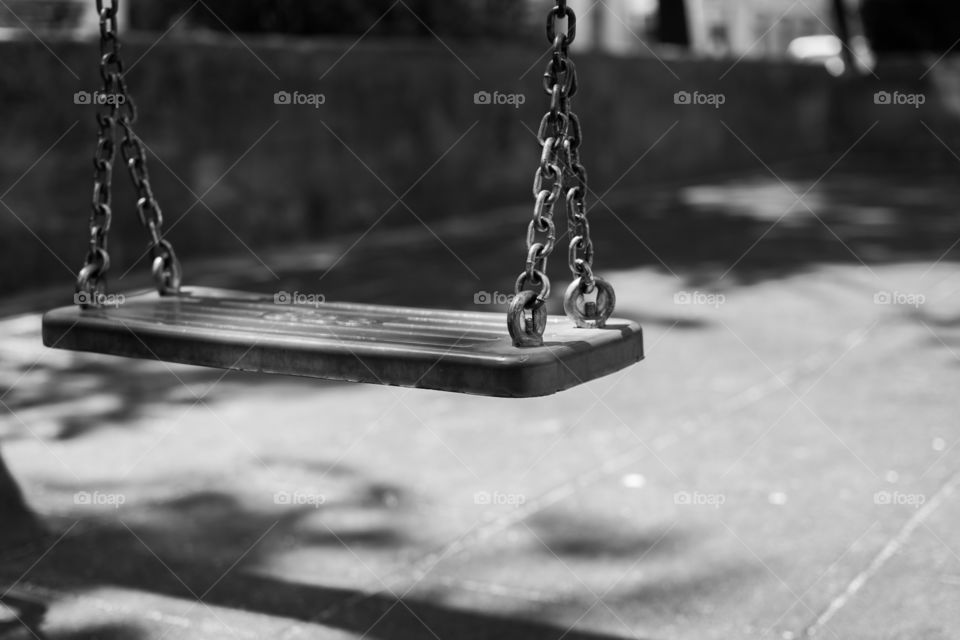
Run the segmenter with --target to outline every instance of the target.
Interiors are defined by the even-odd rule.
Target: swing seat
[[[641,326],[626,320],[609,320],[605,329],[576,329],[567,317],[549,317],[542,347],[514,348],[502,313],[449,311],[347,303],[281,304],[271,296],[205,288],[186,288],[177,296],[160,296],[154,292],[130,295],[120,306],[84,309],[78,306],[63,307],[44,314],[42,336],[47,347],[237,370],[440,390],[496,397],[536,397],[556,393],[635,364],[644,358]]]

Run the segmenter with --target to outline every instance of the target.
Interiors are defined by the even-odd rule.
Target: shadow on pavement
[[[50,589],[79,594],[98,587],[118,587],[229,608],[312,623],[369,637],[426,640],[441,638],[514,638],[526,640],[626,640],[626,636],[569,629],[557,619],[558,608],[569,615],[572,604],[585,611],[591,602],[536,603],[509,601],[509,606],[491,611],[469,610],[450,605],[448,591],[436,590],[413,596],[395,596],[384,583],[372,581],[369,591],[323,585],[337,582],[335,577],[324,577],[325,567],[318,563],[310,584],[278,578],[269,571],[272,558],[291,548],[327,547],[338,550],[348,545],[355,553],[403,548],[409,540],[399,525],[337,533],[308,522],[316,510],[293,508],[279,514],[253,510],[227,493],[207,492],[141,507],[131,513],[86,523],[87,531],[67,536],[30,569],[29,582]],[[562,556],[581,556],[586,544],[598,556],[616,556],[634,560],[654,543],[645,536],[631,541],[627,532],[600,524],[588,532],[578,527],[566,527],[574,532],[556,551]],[[377,494],[389,489],[371,485],[368,492],[349,504],[321,507],[321,516],[324,509],[357,508],[377,509]],[[672,579],[669,596],[679,603],[704,580],[713,585],[711,576],[698,576],[688,584]],[[87,631],[68,636],[49,636],[50,639],[130,637],[123,628]],[[37,558],[24,558],[18,563],[5,563],[3,579],[14,579]],[[663,597],[655,587],[650,593],[632,592],[621,594],[636,605]],[[683,544],[683,536],[667,540],[657,554],[670,554]],[[568,524],[554,520],[542,523],[554,532]],[[39,628],[43,611],[34,609],[32,619]]]
[[[790,189],[767,177],[610,198],[592,213],[598,273],[648,268],[676,273],[682,285],[727,289],[785,277],[826,264],[875,264],[956,259],[960,224],[955,205],[960,201],[960,187],[954,176],[836,173],[818,184],[800,204],[792,193],[803,194],[815,181],[808,177],[786,180]],[[206,603],[306,621],[329,609],[324,625],[380,637],[435,638],[421,620],[442,637],[558,638],[566,629],[522,614],[506,617],[444,606],[442,598],[397,600],[391,596],[282,580],[254,571],[280,549],[260,546],[218,582],[242,550],[278,520],[279,531],[297,532],[296,544],[395,550],[408,543],[407,532],[389,524],[338,535],[316,528],[300,531],[307,513],[295,510],[281,513],[251,510],[230,495],[210,492],[152,505],[128,519],[137,537],[121,521],[87,519],[89,532],[65,539],[33,572],[36,580],[61,587],[81,589],[101,585],[116,585],[192,600],[201,593]],[[442,239],[428,235],[421,242],[380,251],[351,250],[326,276],[312,268],[283,271],[280,281],[264,280],[252,285],[239,277],[229,286],[271,292],[282,290],[324,293],[326,299],[477,310],[474,297],[478,291],[512,291],[513,281],[523,268],[525,218],[498,223],[473,236]],[[191,405],[197,399],[183,385],[203,390],[221,380],[221,371],[201,369],[171,371],[123,360],[80,357],[63,363],[24,363],[0,389],[7,411],[24,414],[52,410],[53,438],[79,438],[104,425],[131,425],[151,406]],[[551,548],[566,556],[583,559],[607,554],[635,558],[650,550],[653,541],[600,530],[581,531],[564,522],[541,522]],[[719,585],[727,576],[702,576],[667,587],[671,598],[682,601],[703,585]],[[214,403],[229,386],[262,385],[260,375],[232,375],[205,399]],[[697,330],[705,326],[686,317],[640,316],[639,321]],[[383,494],[400,488],[371,485],[354,507],[373,508]],[[559,240],[550,273],[558,284],[565,281],[565,242]],[[130,637],[125,629],[102,628],[61,638]],[[327,383],[289,379],[287,383],[315,391],[334,389]],[[679,533],[655,552],[676,553],[684,538]],[[574,631],[564,636],[573,640],[614,638]],[[656,586],[624,597],[658,599]],[[956,317],[929,321],[946,329],[957,325]],[[356,599],[356,605],[339,609],[333,605]]]
[[[609,195],[602,203],[592,196],[591,225],[597,256],[595,265],[598,273],[650,267],[680,277],[683,285],[729,288],[785,277],[827,264],[876,264],[957,259],[960,247],[953,245],[960,236],[960,188],[955,174],[852,172],[838,171],[819,182],[808,174],[784,178],[782,183],[766,174],[718,183]],[[524,269],[527,215],[518,207],[516,220],[501,219],[473,236],[442,237],[425,234],[420,244],[372,252],[362,244],[339,256],[328,274],[316,269],[283,273],[282,282],[260,283],[262,291],[275,291],[278,286],[326,294],[326,299],[477,310],[473,295],[478,291],[512,291],[514,278]],[[559,313],[562,284],[570,279],[566,264],[565,214],[559,206],[555,214],[558,230],[557,246],[551,259],[549,273],[555,283],[553,311]]]
[[[608,196],[603,204],[591,197],[597,273],[649,268],[678,275],[678,285],[720,290],[781,278],[832,263],[869,264],[955,259],[958,254],[960,186],[953,175],[837,171],[819,183],[808,175],[784,178],[785,185],[767,175],[715,183]],[[402,239],[371,250],[364,242],[329,259],[326,272],[308,255],[309,268],[290,267],[278,275],[250,283],[250,273],[217,276],[217,285],[271,293],[283,290],[324,294],[325,299],[466,310],[498,311],[501,307],[476,305],[475,296],[482,291],[512,292],[514,278],[524,268],[526,209],[518,209],[518,219],[498,219],[477,233],[446,238],[426,232],[402,235]],[[124,358],[79,358],[65,365],[23,361],[6,386],[0,378],[1,413],[20,413],[36,407],[81,407],[59,415],[55,438],[74,438],[106,424],[131,424],[151,402],[169,407],[194,403],[196,396],[182,393],[184,385],[205,389],[221,380],[221,370],[178,368],[176,374],[155,365],[145,367]],[[566,238],[561,238],[552,259],[550,273],[555,283],[551,304],[552,313],[561,313],[563,285],[570,277],[566,267]],[[705,321],[684,315],[626,314],[641,323],[693,330],[705,328]],[[205,399],[212,403],[231,385],[261,385],[265,377],[253,374],[232,374]],[[301,385],[313,391],[333,389],[332,383],[286,378],[284,384]],[[390,240],[395,231],[379,228],[373,235]],[[556,215],[560,232],[565,228],[559,206]]]

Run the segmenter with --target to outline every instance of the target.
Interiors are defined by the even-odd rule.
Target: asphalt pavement
[[[518,401],[227,372],[43,349],[39,336],[39,315],[13,300],[0,324],[0,435],[5,459],[48,534],[0,553],[0,639],[505,638],[554,640],[792,638],[939,640],[960,637],[960,430],[960,279],[957,254],[959,190],[951,176],[904,177],[838,171],[795,204],[819,173],[780,180],[762,175],[659,191],[618,194],[596,211],[597,269],[617,287],[618,315],[638,320],[645,328],[647,359],[635,367],[548,398]],[[522,266],[526,205],[490,214],[484,226],[377,230],[351,250],[352,237],[258,256],[195,265],[199,284],[322,293],[328,298],[475,309],[476,293],[506,291]]]

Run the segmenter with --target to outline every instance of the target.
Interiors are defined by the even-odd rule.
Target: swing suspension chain
[[[98,142],[93,161],[95,170],[92,207],[90,219],[90,244],[85,263],[78,276],[77,289],[81,301],[90,306],[95,306],[105,288],[105,276],[110,266],[110,258],[108,250],[108,235],[112,220],[112,188],[113,168],[116,155],[116,122],[119,109],[116,100],[98,102],[96,118],[98,129]],[[100,18],[100,71],[103,93],[107,96],[116,93],[116,79],[121,77],[122,70],[116,38],[117,17],[115,12],[98,7]]]
[[[579,91],[576,66],[569,56],[569,48],[576,38],[576,14],[565,0],[557,0],[547,15],[546,35],[553,48],[543,79],[543,87],[550,100],[550,108],[541,121],[537,136],[542,150],[533,185],[535,204],[533,218],[528,227],[526,268],[517,280],[514,301],[508,313],[508,326],[516,346],[540,346],[546,325],[545,302],[550,292],[550,282],[547,273],[547,261],[556,244],[556,229],[553,219],[555,207],[561,198],[565,199],[569,235],[568,264],[574,280],[565,296],[564,306],[567,313],[579,327],[602,327],[612,311],[615,299],[612,288],[593,274],[594,251],[585,201],[588,190],[587,172],[580,158],[582,131],[579,118],[570,108],[571,98]],[[566,20],[565,33],[558,30],[559,20]]]
[[[120,0],[96,0],[100,31],[100,74],[102,81],[102,92],[97,100],[98,143],[94,159],[94,184],[92,210],[90,221],[90,246],[85,263],[78,276],[77,291],[84,306],[99,306],[101,295],[105,290],[105,277],[110,265],[108,236],[112,220],[112,180],[117,151],[117,128],[124,130],[120,150],[137,194],[137,209],[140,220],[150,235],[153,276],[160,294],[173,294],[179,291],[181,276],[179,261],[170,242],[163,238],[163,215],[151,187],[144,146],[133,128],[137,118],[137,109],[127,90],[118,34],[118,14]]]
[[[565,144],[570,122],[569,98],[576,92],[576,74],[567,54],[569,45],[575,37],[575,17],[569,18],[567,33],[557,33],[558,19],[574,15],[565,0],[557,0],[556,6],[549,11],[547,22],[547,36],[554,49],[544,77],[544,90],[551,98],[549,111],[542,117],[537,136],[541,149],[540,162],[533,180],[534,212],[527,233],[527,258],[526,267],[517,280],[515,291],[519,295],[522,290],[536,293],[536,306],[542,305],[550,293],[550,283],[547,273],[547,262],[556,245],[556,228],[553,220],[556,204],[564,196],[564,162]]]
[[[567,161],[573,184],[567,191],[566,200],[568,223],[568,233],[571,238],[568,254],[568,264],[574,279],[582,278],[588,294],[595,289],[595,279],[592,269],[594,257],[594,248],[590,233],[590,229],[585,200],[588,189],[588,180],[586,170],[580,159],[581,130],[579,120],[576,114],[570,113],[570,133],[564,142]]]
[[[576,67],[568,54],[569,47],[576,38],[576,14],[567,4],[567,0],[558,0],[556,7],[549,12],[547,22],[547,37],[553,46],[552,56],[547,65],[543,83],[545,92],[551,97],[551,106],[545,120],[551,120],[558,129],[562,129],[561,143],[564,162],[562,166],[570,184],[565,195],[570,241],[568,265],[574,278],[583,277],[589,291],[593,291],[595,284],[592,271],[593,249],[585,202],[587,191],[587,172],[580,158],[580,148],[582,141],[582,130],[579,118],[570,108],[570,100],[578,91],[578,79]],[[557,21],[564,18],[568,21],[566,34],[557,33]],[[541,124],[540,138],[543,142],[543,128],[546,123]]]

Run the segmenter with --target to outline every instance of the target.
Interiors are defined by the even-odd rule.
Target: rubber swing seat
[[[512,345],[502,313],[468,312],[347,303],[304,304],[258,294],[207,288],[186,288],[177,296],[160,296],[156,292],[132,294],[117,306],[96,308],[64,307],[47,312],[43,318],[42,338],[47,347],[226,369],[429,389],[487,396],[523,398],[549,395],[604,376],[639,362],[644,357],[642,331],[637,323],[611,318],[604,329],[577,329],[566,316],[549,316],[543,347],[518,348]]]

